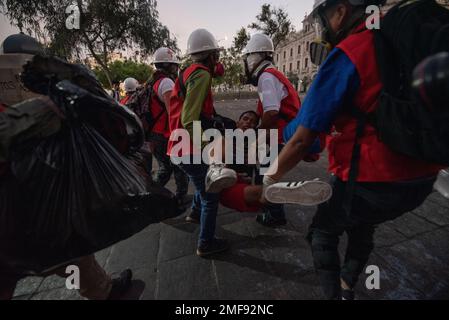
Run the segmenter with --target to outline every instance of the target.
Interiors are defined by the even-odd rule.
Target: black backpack
[[[436,164],[449,165],[449,105],[439,106],[432,110],[417,99],[414,95],[412,86],[413,72],[417,65],[428,57],[440,52],[449,52],[449,10],[438,4],[433,0],[402,1],[391,9],[381,21],[381,29],[374,31],[376,53],[382,82],[384,86],[379,99],[379,105],[375,112],[368,115],[368,120],[377,130],[379,138],[393,150],[413,158]]]
[[[432,110],[418,99],[414,95],[412,84],[414,70],[425,59],[437,53],[449,51],[449,11],[432,0],[403,0],[390,10],[381,21],[381,26],[379,30],[374,30],[374,37],[377,61],[383,87],[379,99],[379,105],[374,112],[367,114],[362,112],[356,107],[352,109],[352,114],[357,118],[356,141],[354,145],[348,182],[343,206],[348,215],[352,212],[352,201],[356,186],[361,152],[361,146],[358,140],[363,134],[366,123],[372,124],[376,129],[379,139],[393,150],[409,157],[431,163],[440,164],[449,166],[449,105],[441,106]]]
[[[163,115],[167,113],[166,109],[164,108],[165,104],[163,101],[161,101],[157,94],[153,89],[155,82],[160,79],[160,75],[159,77],[155,75],[155,76],[152,80],[147,82],[143,89],[136,93],[130,100],[127,105],[142,121],[146,133],[150,133],[157,122]],[[155,97],[159,102],[159,104],[163,107],[158,114],[154,117],[152,111],[152,98]],[[168,128],[168,123],[166,125]]]

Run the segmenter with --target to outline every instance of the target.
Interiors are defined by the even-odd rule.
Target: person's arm
[[[271,110],[273,111],[264,112],[264,113],[261,120],[261,125],[258,127],[261,129],[274,129],[277,127],[277,123],[279,116],[279,112],[277,111]]]
[[[277,122],[279,118],[279,113],[283,96],[282,98],[283,90],[283,85],[274,75],[267,73],[263,73],[260,78],[258,85],[259,96],[261,101],[264,113],[263,114],[261,121],[260,129],[277,129]]]
[[[319,135],[319,133],[311,130],[302,126],[300,126],[297,130],[294,135],[285,146],[279,156],[277,160],[277,167],[275,164],[272,168],[277,168],[273,173],[269,172],[270,177],[275,181],[279,181],[291,170],[310,153],[310,150],[316,141]]]
[[[170,100],[172,91],[175,85],[172,79],[168,78],[164,78],[161,82],[157,93],[160,100],[163,102],[167,112],[169,112]]]
[[[203,70],[198,70],[191,75],[186,83],[186,95],[182,112],[181,117],[181,121],[183,126],[189,133],[192,138],[193,136],[193,121],[200,121],[202,110],[203,112],[203,106],[209,92],[211,84],[211,76],[207,71]]]
[[[170,101],[171,95],[171,91],[166,92],[163,96],[163,100],[165,107],[168,113],[169,111]]]
[[[352,103],[355,95],[360,85],[360,80],[356,68],[344,52],[339,49],[335,49],[330,55],[321,68],[306,97],[298,115],[284,130],[284,141],[288,141],[275,163],[270,169],[269,174],[264,178],[267,183],[273,183],[280,180],[283,176],[296,166],[310,151],[313,145],[321,132],[329,132],[335,119],[344,106]]]

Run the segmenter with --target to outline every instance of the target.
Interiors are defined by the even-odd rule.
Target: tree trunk
[[[95,60],[100,66],[105,73],[107,79],[109,84],[110,88],[112,88],[112,79],[110,71],[107,65],[107,53],[106,46],[104,46],[104,50],[103,54],[105,58],[105,61],[102,60],[95,51],[92,42],[84,29],[82,27],[82,35],[85,40],[86,43],[89,51],[92,55]],[[77,0],[79,11],[82,18],[83,15],[82,0]]]

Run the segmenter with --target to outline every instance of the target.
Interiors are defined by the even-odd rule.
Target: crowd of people
[[[175,200],[180,207],[186,206],[189,183],[193,185],[195,192],[192,204],[186,216],[186,222],[199,224],[200,230],[196,254],[201,257],[216,255],[229,249],[229,242],[215,236],[217,213],[220,204],[240,212],[260,213],[256,218],[256,222],[266,227],[277,228],[287,223],[284,207],[287,203],[318,207],[307,237],[311,247],[314,263],[326,299],[354,299],[354,289],[374,247],[373,240],[376,226],[400,216],[419,207],[433,191],[438,174],[447,167],[447,159],[430,160],[398,152],[388,142],[380,138],[378,124],[371,123],[364,115],[373,113],[383,106],[381,98],[384,92],[381,62],[377,59],[374,32],[366,27],[366,7],[372,4],[382,5],[385,1],[331,0],[316,0],[313,13],[323,32],[323,40],[311,48],[312,60],[322,65],[303,103],[289,79],[274,66],[274,43],[266,34],[254,34],[241,54],[245,68],[245,83],[257,87],[259,98],[256,112],[243,109],[239,118],[232,121],[216,114],[212,89],[212,80],[223,75],[224,68],[220,61],[221,48],[213,35],[205,29],[195,30],[188,39],[187,54],[191,63],[183,71],[174,51],[169,48],[160,48],[154,54],[155,74],[142,86],[133,78],[126,79],[123,84],[126,95],[121,97],[116,82],[112,91],[112,97],[137,115],[142,123],[148,148],[145,159],[148,172],[152,172],[152,156],[156,159],[159,168],[152,174],[153,182],[161,187],[165,187],[173,174],[176,183]],[[261,175],[261,165],[257,163],[227,163],[225,154],[208,163],[194,161],[195,156],[206,148],[209,141],[190,139],[180,139],[176,132],[183,130],[193,137],[199,133],[194,130],[195,123],[201,123],[200,134],[209,129],[230,130],[276,130],[278,139],[269,141],[270,146],[276,145],[280,153],[265,175]],[[118,298],[129,287],[132,274],[128,269],[117,279],[112,280],[96,263],[93,256],[82,258],[83,274],[94,274],[81,290],[81,294],[92,299]],[[326,147],[329,155],[330,184],[317,180],[288,183],[281,182],[289,172],[302,161],[316,161]],[[345,259],[342,266],[338,252],[339,238],[346,232],[348,237]],[[2,278],[0,285],[9,284],[0,297],[11,297],[16,281]],[[448,61],[448,54],[433,57],[442,65]],[[0,115],[12,104],[1,100]],[[7,166],[7,157],[0,157],[0,166]],[[13,50],[9,52],[4,44],[2,54],[20,53]],[[438,50],[447,51],[443,43]],[[425,103],[435,103],[427,97]],[[225,136],[218,144],[227,142]],[[443,77],[434,77],[441,83]],[[433,77],[427,73],[426,81]],[[449,102],[439,100],[438,104]],[[41,54],[34,51],[28,54]]]

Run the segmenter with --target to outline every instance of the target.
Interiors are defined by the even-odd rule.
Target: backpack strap
[[[178,78],[180,89],[179,93],[180,97],[181,98],[185,99],[187,91],[185,84],[184,79],[185,70],[182,70],[180,73]]]
[[[355,192],[361,156],[361,149],[360,138],[363,136],[365,127],[367,123],[367,115],[356,107],[352,107],[352,114],[357,120],[356,134],[354,144],[350,165],[350,168],[348,180],[346,187],[346,191],[345,196],[343,202],[343,207],[348,217],[351,215],[352,209],[352,204]]]

